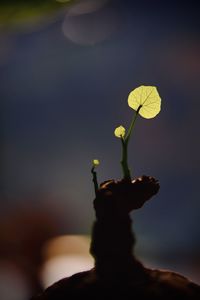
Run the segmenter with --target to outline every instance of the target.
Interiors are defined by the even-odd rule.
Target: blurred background
[[[121,147],[119,140],[112,134],[117,125],[129,126],[133,111],[126,105],[129,92],[140,85],[156,85],[162,99],[162,111],[155,119],[147,120],[138,118],[130,144],[129,160],[133,178],[144,174],[158,178],[161,187],[158,195],[132,215],[137,239],[136,254],[148,267],[169,269],[183,274],[200,284],[200,229],[199,222],[200,212],[199,190],[200,144],[199,135],[200,83],[200,33],[198,4],[174,1],[157,1],[88,0],[82,1],[58,0],[16,1],[0,1],[0,104],[1,124],[0,210],[0,294],[2,300],[24,300],[61,278],[92,267],[93,261],[88,252],[92,225],[95,217],[92,204],[94,193],[90,170],[92,159],[99,159],[98,176],[100,182],[109,179],[121,179],[120,161]]]

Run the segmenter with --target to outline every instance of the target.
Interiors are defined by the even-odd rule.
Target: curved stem
[[[124,178],[124,179],[129,180],[131,180],[131,174],[128,165],[128,145],[133,128],[134,128],[135,122],[137,118],[139,111],[142,106],[140,105],[134,115],[127,133],[125,137],[126,138],[121,138],[122,146],[122,158],[121,162]]]
[[[127,180],[131,180],[131,176],[130,171],[128,165],[128,143],[122,138],[121,137],[122,147],[122,158],[121,162],[123,173],[123,178]]]
[[[134,116],[133,117],[132,122],[131,120],[131,124],[125,137],[125,139],[124,139],[127,144],[128,144],[131,134],[135,124],[135,122],[137,118],[139,111],[141,107],[140,105],[137,111],[136,111]]]
[[[94,185],[95,195],[97,196],[98,187],[97,174],[95,170],[95,167],[92,167],[91,172],[93,176],[93,181]]]

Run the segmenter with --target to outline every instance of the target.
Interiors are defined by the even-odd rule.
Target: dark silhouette
[[[132,210],[141,208],[145,202],[158,192],[159,188],[159,182],[152,177],[143,176],[133,181],[127,180],[116,181],[112,180],[107,181],[101,184],[94,201],[94,207],[96,214],[96,220],[93,227],[91,247],[90,251],[95,260],[95,265],[93,269],[88,271],[82,272],[61,280],[49,287],[40,295],[34,298],[36,300],[48,300],[75,299],[79,298],[86,299],[116,299],[114,298],[126,299],[200,299],[200,286],[190,281],[181,275],[170,271],[152,270],[145,267],[134,257],[133,248],[135,243],[135,239],[131,229],[131,220],[129,214]]]

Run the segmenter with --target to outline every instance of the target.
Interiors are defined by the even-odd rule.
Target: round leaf
[[[158,92],[156,87],[154,86],[140,86],[132,91],[129,95],[128,98],[128,105],[133,109],[137,111],[143,117],[148,119],[151,118],[155,117],[160,111],[161,107],[161,99]]]
[[[119,138],[123,138],[125,135],[126,131],[124,127],[122,126],[120,126],[116,128],[114,132],[115,136]]]

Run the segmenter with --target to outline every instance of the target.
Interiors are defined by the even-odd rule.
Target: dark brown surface
[[[178,274],[172,272],[144,269],[144,277],[136,277],[131,280],[125,282],[119,277],[117,282],[107,281],[98,277],[94,270],[92,270],[76,274],[68,278],[63,279],[50,287],[41,295],[33,299],[42,300],[51,300],[78,299],[183,299],[191,299],[200,300],[200,287],[190,281],[186,278]]]
[[[68,278],[63,279],[47,289],[40,295],[33,300],[37,300],[86,299],[175,299],[200,299],[200,287],[181,275],[170,271],[152,270],[146,268],[135,258],[133,250],[135,242],[135,239],[131,229],[131,220],[129,214],[131,211],[142,207],[145,202],[158,192],[159,188],[158,181],[151,177],[143,176],[133,181],[118,181],[110,180],[102,183],[94,201],[94,207],[96,214],[96,220],[93,227],[90,251],[95,260],[95,266],[92,270],[76,274]]]

